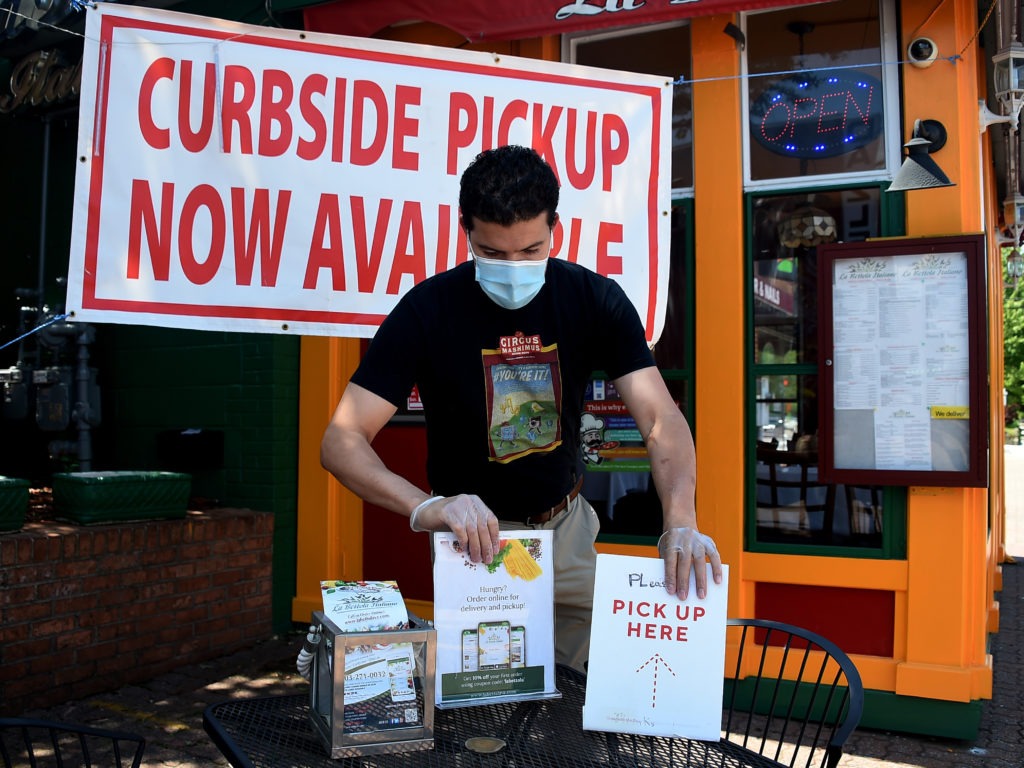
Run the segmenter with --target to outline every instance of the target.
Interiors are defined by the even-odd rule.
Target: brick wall
[[[272,630],[271,584],[273,533],[273,514],[247,510],[217,509],[203,512],[189,512],[185,519],[83,527],[48,523],[29,523],[19,532],[0,536],[0,715],[13,716],[31,708],[46,707],[149,679],[180,666],[222,656],[270,637]]]

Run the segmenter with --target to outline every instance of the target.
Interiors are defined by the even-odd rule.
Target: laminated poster
[[[385,729],[422,725],[422,695],[415,687],[414,674],[416,669],[413,646],[411,642],[346,647],[344,693],[344,731],[348,733],[371,732]]]
[[[694,573],[686,601],[667,594],[664,588],[664,562],[659,558],[598,554],[589,663],[583,722],[584,729],[719,741],[721,730],[721,711],[724,677],[728,576],[728,567],[723,565],[723,583],[715,585],[707,563],[708,596],[703,600],[697,599]]]
[[[552,534],[549,530],[501,531],[501,548],[491,563],[472,563],[452,533],[434,533],[434,623],[437,639],[435,699],[438,707],[493,703],[494,699],[509,700],[555,697],[559,695],[555,686],[554,662],[553,585]]]
[[[423,716],[423,695],[415,686],[416,661],[412,642],[349,644],[345,645],[343,710],[344,732],[359,733],[421,725]],[[327,580],[321,582],[324,613],[343,633],[379,633],[409,628],[407,609],[397,583],[393,581],[351,581]],[[330,711],[332,704],[327,698],[333,691],[325,686],[320,693],[322,711]],[[325,655],[329,667],[334,656],[329,653]]]

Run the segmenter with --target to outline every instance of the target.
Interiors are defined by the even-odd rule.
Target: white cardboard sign
[[[710,740],[720,739],[728,584],[728,567],[723,565],[723,582],[716,585],[711,576],[711,565],[707,564],[708,594],[704,600],[697,599],[694,574],[686,601],[667,593],[664,587],[664,562],[659,558],[598,554],[588,676],[583,722],[584,729]]]

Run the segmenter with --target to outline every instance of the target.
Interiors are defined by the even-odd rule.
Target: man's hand
[[[499,522],[494,514],[477,495],[462,495],[441,497],[417,508],[409,521],[413,530],[430,531],[448,530],[455,534],[463,550],[468,552],[471,561],[490,563],[499,549]]]
[[[664,532],[658,542],[659,553],[665,562],[665,587],[668,594],[677,594],[682,600],[687,598],[689,583],[689,574],[691,566],[695,573],[698,598],[705,599],[707,592],[707,580],[705,558],[710,559],[714,582],[719,585],[722,580],[722,566],[721,559],[714,541],[709,537],[690,527],[669,528]]]

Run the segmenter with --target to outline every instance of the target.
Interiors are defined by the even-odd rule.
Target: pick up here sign
[[[599,554],[597,560],[587,685],[583,719],[583,729],[687,738],[718,741],[720,734],[724,678],[728,583],[728,565],[723,565],[723,583],[715,585],[707,563],[707,598],[697,599],[695,576],[691,573],[687,600],[666,593],[664,563],[660,558]]]
[[[639,311],[651,344],[661,332],[667,286],[671,84],[668,79],[473,52],[250,26],[165,11],[100,4],[88,12],[83,68],[77,174],[67,307],[74,320],[236,331],[369,337],[410,286],[469,258],[457,206],[460,173],[481,150],[508,143],[531,145],[552,165],[561,183],[560,221],[554,232],[552,257],[572,260],[619,281]]]

